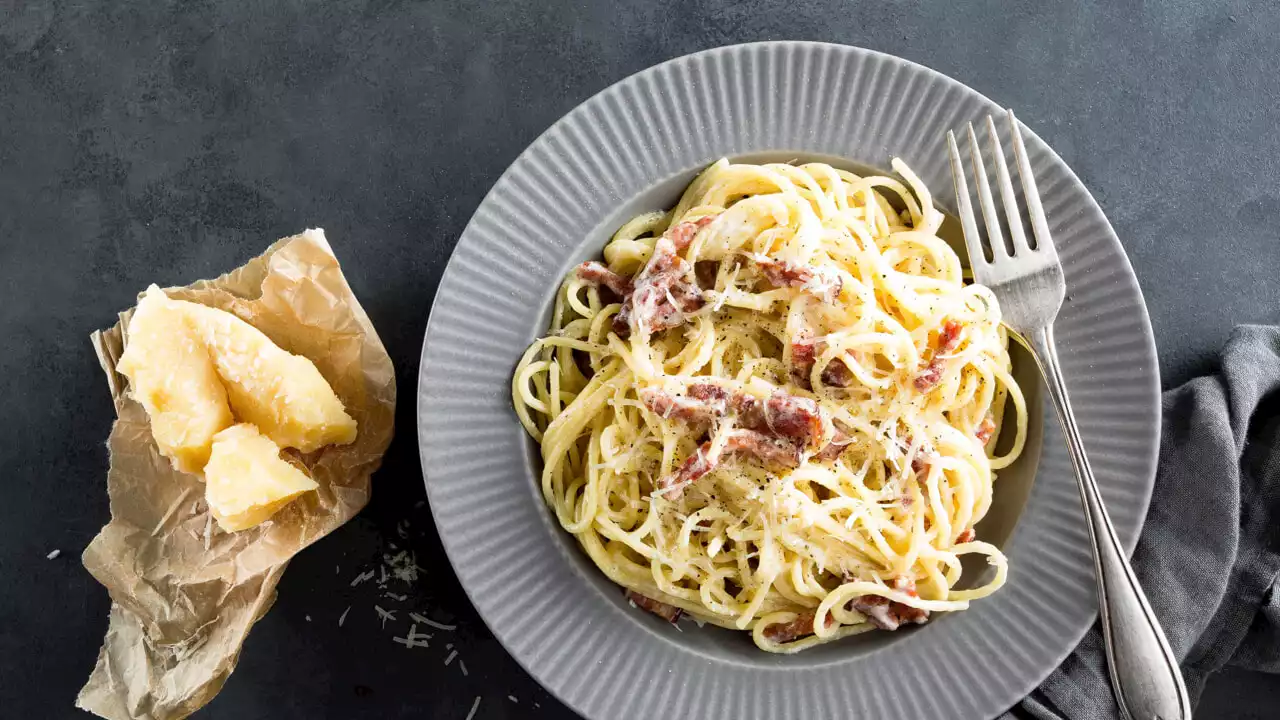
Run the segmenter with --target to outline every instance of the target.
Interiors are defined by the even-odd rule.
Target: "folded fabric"
[[[1155,486],[1144,529],[1133,555],[1134,568],[1179,660],[1194,704],[1210,674],[1227,666],[1274,673],[1280,672],[1280,327],[1242,326],[1235,329],[1223,353],[1220,374],[1196,379],[1163,395],[1162,443]],[[1004,718],[1107,720],[1120,717],[1109,682],[1100,629],[1096,625],[1063,664]]]

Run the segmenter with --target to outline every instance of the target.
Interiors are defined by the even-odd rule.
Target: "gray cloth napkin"
[[[1179,660],[1194,704],[1211,673],[1228,666],[1280,674],[1280,327],[1237,326],[1224,350],[1220,374],[1194,380],[1163,395],[1162,445],[1153,495],[1145,526],[1132,559],[1136,572]],[[1100,631],[1096,625],[1062,666],[1005,718],[1099,720],[1119,717],[1108,678]]]

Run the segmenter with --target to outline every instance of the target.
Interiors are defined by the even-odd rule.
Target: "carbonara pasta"
[[[1013,378],[998,304],[988,288],[964,282],[959,256],[936,234],[942,221],[927,190],[897,158],[892,167],[903,179],[859,176],[824,164],[714,164],[693,181],[673,211],[644,214],[625,224],[604,248],[604,262],[585,262],[568,275],[556,299],[550,330],[524,353],[513,378],[513,402],[521,423],[542,448],[541,489],[546,502],[599,568],[637,605],[674,622],[685,612],[700,622],[749,631],[761,650],[789,653],[866,630],[925,622],[932,612],[959,610],[999,588],[1006,578],[1007,560],[995,546],[977,539],[973,527],[991,507],[994,473],[1017,458],[1026,436],[1026,403]],[[995,570],[980,588],[957,589],[963,554],[983,554]],[[994,454],[1007,406],[1014,432],[1008,453]]]

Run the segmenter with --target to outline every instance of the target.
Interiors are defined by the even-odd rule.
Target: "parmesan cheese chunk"
[[[213,436],[234,423],[227,396],[210,355],[186,321],[182,303],[170,299],[153,284],[144,294],[127,328],[127,347],[117,365],[118,371],[128,378],[132,397],[142,405],[150,419],[152,434],[162,455],[170,459],[174,467],[183,472],[199,474],[208,459]]]
[[[206,498],[211,512],[224,531],[235,532],[258,525],[269,518],[298,496],[319,487],[314,481],[296,467],[280,457],[280,447],[250,424],[242,423],[222,431],[214,437],[210,458],[205,468]]]
[[[185,302],[193,326],[206,347],[226,388],[231,407],[239,420],[253,424],[279,446],[296,448],[302,452],[311,452],[325,445],[352,443],[356,437],[357,422],[347,414],[343,405],[328,383],[309,359],[286,352],[259,330],[232,314],[221,310]]]

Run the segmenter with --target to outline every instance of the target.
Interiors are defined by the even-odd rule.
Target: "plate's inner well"
[[[820,665],[872,652],[947,621],[952,613],[934,613],[925,625],[904,627],[894,632],[874,631],[816,646],[794,655],[778,655],[763,652],[753,644],[749,634],[709,625],[700,627],[687,617],[681,620],[678,630],[663,620],[629,605],[621,588],[612,582],[595,566],[571,534],[561,528],[550,509],[545,507],[537,482],[542,467],[537,443],[525,436],[529,501],[541,507],[544,521],[582,579],[596,589],[603,600],[616,606],[625,617],[618,622],[635,622],[668,641],[721,660],[765,666],[785,665],[802,666]],[[1043,436],[1043,402],[1040,378],[1032,357],[1011,337],[1010,352],[1014,376],[1026,398],[1028,414],[1027,440],[1021,456],[1008,467],[997,471],[992,507],[976,528],[981,539],[1004,549],[1024,508],[1034,482]],[[675,207],[681,195],[708,162],[660,181],[619,206],[584,238],[556,277],[562,278],[576,265],[588,259],[600,259],[606,242],[621,225],[641,213]],[[843,158],[799,152],[776,151],[729,156],[730,162],[755,164],[820,162],[861,175],[896,176],[891,170],[869,167]],[[964,572],[956,590],[983,584],[994,572],[981,555],[963,556]],[[939,235],[953,247],[967,268],[967,254],[958,220],[948,212]],[[559,281],[548,285],[541,300],[541,323],[530,331],[529,342],[542,335],[549,324]],[[1005,425],[995,447],[999,453],[1008,451],[1015,429],[1011,423]],[[936,207],[945,211],[950,206],[948,188],[930,188]],[[889,192],[886,199],[898,210],[903,210],[898,197]],[[1019,569],[1011,564],[1010,574]]]

